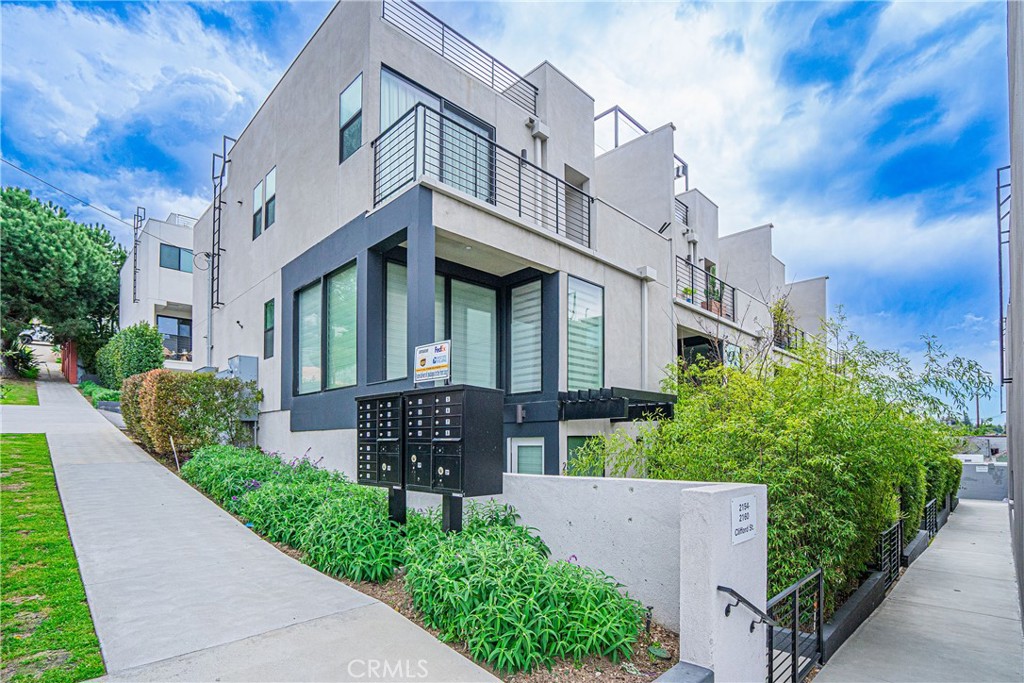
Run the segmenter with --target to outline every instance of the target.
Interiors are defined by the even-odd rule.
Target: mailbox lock
[[[438,473],[439,475],[444,473],[444,469],[443,466],[439,466],[438,469]]]
[[[414,464],[417,460],[417,456],[414,454],[410,456],[411,462],[414,462]]]

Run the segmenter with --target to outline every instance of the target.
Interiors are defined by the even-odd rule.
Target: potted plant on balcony
[[[682,294],[686,302],[692,304],[693,302],[694,289],[691,287],[686,287],[682,289]]]
[[[716,266],[712,265],[707,272],[706,279],[707,285],[705,289],[705,300],[702,304],[702,307],[716,315],[722,316],[722,303],[723,289],[721,281],[716,276]]]

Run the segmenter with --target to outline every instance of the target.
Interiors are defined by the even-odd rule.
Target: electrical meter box
[[[405,487],[409,490],[469,497],[501,494],[504,464],[503,425],[504,391],[465,385],[452,385],[404,392]]]
[[[380,486],[399,489],[403,487],[403,459],[402,395],[398,393],[356,397],[357,411],[357,483]]]

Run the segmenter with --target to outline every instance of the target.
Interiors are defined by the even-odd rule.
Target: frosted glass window
[[[318,282],[298,292],[297,300],[297,350],[296,385],[298,394],[314,392],[321,390],[321,284]]]
[[[405,378],[408,373],[407,313],[408,307],[408,275],[406,266],[388,261],[386,268],[386,326],[385,330],[386,344],[386,380]]]
[[[544,449],[541,443],[534,444],[522,443],[515,444],[516,462],[515,472],[522,474],[534,474],[539,475],[544,473],[543,466]]]
[[[510,323],[511,327],[510,366],[510,392],[515,393],[535,392],[542,390],[542,362],[541,358],[542,344],[542,310],[541,283],[539,280],[511,289]]]
[[[445,297],[446,279],[440,275],[435,275],[435,320],[434,324],[435,332],[435,337],[433,341],[441,341],[447,339],[447,309],[445,303]]]
[[[569,276],[568,281],[568,314],[567,367],[568,377],[567,386],[569,390],[593,389],[602,387],[604,376],[604,337],[603,288]]]
[[[452,372],[454,382],[489,387],[497,387],[497,299],[495,290],[453,279],[450,283],[451,294]]]
[[[327,389],[355,385],[357,380],[357,296],[356,267],[354,263],[327,277],[327,354],[328,358],[327,377]]]

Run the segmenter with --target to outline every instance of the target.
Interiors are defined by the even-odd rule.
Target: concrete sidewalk
[[[1011,551],[1007,505],[1003,503],[963,499],[925,553],[912,564],[883,603],[825,665],[814,681],[818,683],[878,681],[893,682],[918,681],[1012,681],[1018,683],[1024,679],[1024,650]]]
[[[143,452],[86,402],[74,388],[62,381],[38,381],[40,406],[0,408],[0,429],[6,433],[46,433],[60,494],[110,680],[330,681],[349,680],[481,681],[497,679],[385,605],[282,554]]]

